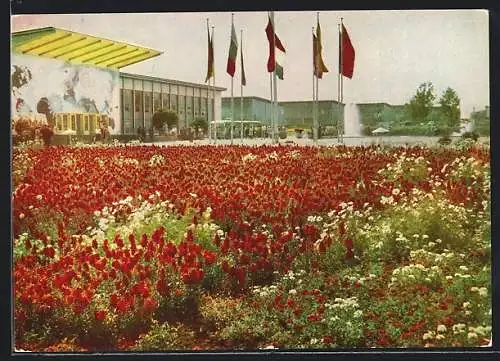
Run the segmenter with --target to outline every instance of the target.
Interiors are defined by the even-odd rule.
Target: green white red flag
[[[270,16],[268,19],[268,24],[265,30],[269,44],[269,55],[267,64],[267,68],[268,72],[276,71],[277,76],[283,81],[283,67],[279,63],[279,62],[276,58],[276,48],[282,51],[281,52],[285,53],[286,51],[279,38],[275,33],[272,22]],[[274,41],[273,38],[273,33],[274,35]]]
[[[232,23],[231,30],[231,37],[230,42],[229,53],[227,63],[227,73],[232,77],[234,77],[235,72],[236,68],[236,60],[238,47],[238,43],[236,34],[234,26],[234,23]]]

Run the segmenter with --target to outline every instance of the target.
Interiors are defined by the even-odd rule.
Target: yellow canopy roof
[[[11,44],[11,52],[21,54],[32,55],[61,60],[75,64],[79,64],[106,68],[119,69],[126,66],[137,63],[162,54],[162,52],[138,46],[79,33],[52,27],[43,28],[21,31],[12,33]]]

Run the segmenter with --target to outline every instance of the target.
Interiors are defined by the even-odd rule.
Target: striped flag
[[[236,68],[236,60],[238,47],[238,43],[236,34],[234,26],[234,23],[232,23],[231,32],[231,36],[229,52],[227,63],[227,73],[232,77],[234,77],[235,72]]]
[[[285,53],[286,51],[279,38],[274,32],[273,25],[271,22],[271,18],[269,17],[267,26],[265,30],[269,44],[269,55],[267,65],[268,72],[272,72],[276,70],[277,76],[283,81],[283,67],[279,63],[279,62],[276,58],[276,48],[282,51],[281,52]],[[273,32],[274,34],[274,42],[273,39]]]

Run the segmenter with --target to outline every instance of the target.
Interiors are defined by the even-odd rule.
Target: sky
[[[482,109],[489,104],[489,43],[488,12],[484,10],[373,10],[369,11],[324,11],[319,13],[322,34],[323,58],[329,71],[319,82],[319,100],[338,100],[338,24],[342,18],[356,53],[353,79],[344,78],[344,103],[386,102],[393,105],[408,103],[422,82],[432,82],[438,99],[447,87],[454,88],[461,100],[462,117],[469,117],[473,108]],[[164,52],[158,57],[120,69],[121,71],[204,84],[207,67],[207,17],[214,28],[215,75],[216,85],[227,88],[222,96],[231,96],[231,77],[225,72],[230,42],[231,12],[206,13],[193,12],[188,13],[69,14],[17,15],[11,17],[11,31],[51,26],[148,47]],[[312,28],[316,26],[317,12],[311,11],[275,11],[275,30],[286,50],[283,62],[285,79],[278,82],[278,101],[312,100]],[[243,30],[243,55],[247,84],[243,89],[243,95],[270,98],[270,84],[266,66],[269,51],[265,30],[268,21],[267,12],[234,12],[234,23],[240,44],[240,30]],[[235,98],[240,96],[241,70],[239,57],[233,82]]]

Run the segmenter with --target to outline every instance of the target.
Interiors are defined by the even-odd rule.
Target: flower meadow
[[[490,168],[488,148],[477,146],[454,148],[401,147],[389,148],[370,147],[228,146],[143,146],[134,144],[84,147],[14,148],[12,163],[14,327],[16,349],[47,352],[70,351],[150,351],[262,349],[328,349],[404,347],[464,347],[489,345],[491,339]]]

